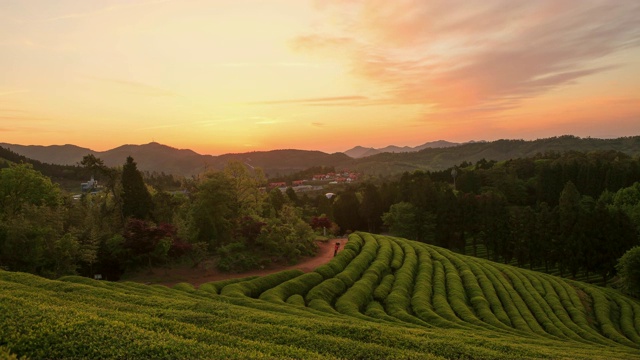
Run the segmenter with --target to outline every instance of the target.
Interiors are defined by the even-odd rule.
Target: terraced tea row
[[[52,281],[25,274],[0,271],[0,355],[8,352],[38,358],[306,358],[426,359],[599,358],[640,359],[640,304],[614,291],[460,255],[429,245],[391,237],[358,233],[351,236],[343,251],[328,263],[308,273],[292,270],[266,276],[207,283],[196,289],[186,282],[171,288],[154,285],[101,282],[79,277],[68,277]]]
[[[640,303],[610,290],[461,255],[426,244],[386,236],[358,233],[351,235],[344,251],[330,262],[311,272],[274,285],[268,290],[252,297],[278,303],[290,303],[334,314],[339,313],[371,321],[402,322],[420,326],[475,330],[482,329],[523,336],[534,334],[543,338],[609,346],[617,344],[640,349]],[[228,293],[224,287],[222,294]]]

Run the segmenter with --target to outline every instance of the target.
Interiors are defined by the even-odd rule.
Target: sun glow
[[[109,149],[126,143],[139,144],[154,140],[168,145],[213,154],[282,148],[318,149],[329,152],[343,151],[353,146],[414,145],[440,139],[455,141],[507,138],[533,138],[566,134],[599,137],[632,135],[640,132],[639,38],[635,21],[640,15],[640,6],[631,1],[613,4],[585,3],[570,7],[558,3],[496,0],[452,9],[444,2],[400,1],[382,4],[377,1],[243,1],[189,2],[155,0],[96,2],[68,0],[31,6],[25,1],[2,6],[0,17],[0,131],[4,142],[42,145],[71,143],[97,150]],[[598,33],[595,24],[609,31]]]

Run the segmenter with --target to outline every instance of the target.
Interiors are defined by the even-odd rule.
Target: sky
[[[211,0],[207,1],[153,0],[0,0],[0,142],[27,145],[74,144],[101,152],[125,144],[145,144],[153,141],[178,148],[188,148],[204,155],[292,148],[330,152],[344,151],[356,145],[381,148],[388,145],[415,146],[438,140],[461,142],[476,140],[519,139],[531,140],[568,134],[584,137],[611,138],[640,134],[640,1],[634,0],[430,0]]]

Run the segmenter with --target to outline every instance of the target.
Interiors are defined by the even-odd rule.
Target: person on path
[[[336,242],[335,245],[334,253],[334,257],[336,256],[340,247],[340,242]]]

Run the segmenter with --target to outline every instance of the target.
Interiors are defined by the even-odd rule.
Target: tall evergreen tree
[[[358,213],[360,203],[355,192],[352,188],[348,188],[338,196],[333,204],[333,214],[335,218],[335,221],[340,227],[343,232],[360,230],[362,221]]]
[[[126,158],[126,162],[123,167],[122,178],[122,211],[125,218],[130,217],[144,220],[148,218],[151,212],[153,203],[152,198],[145,185],[141,174],[137,169],[137,165],[131,156]]]
[[[382,222],[381,217],[383,213],[381,197],[376,186],[370,183],[365,186],[362,198],[358,211],[361,217],[366,221],[368,230],[370,232],[377,232],[379,229]]]
[[[574,276],[581,261],[581,253],[577,253],[576,250],[582,240],[582,232],[579,226],[579,221],[582,213],[581,200],[581,196],[573,182],[568,181],[560,195],[558,208],[559,228],[559,237],[557,253],[561,276],[564,276],[564,269],[568,267]]]

